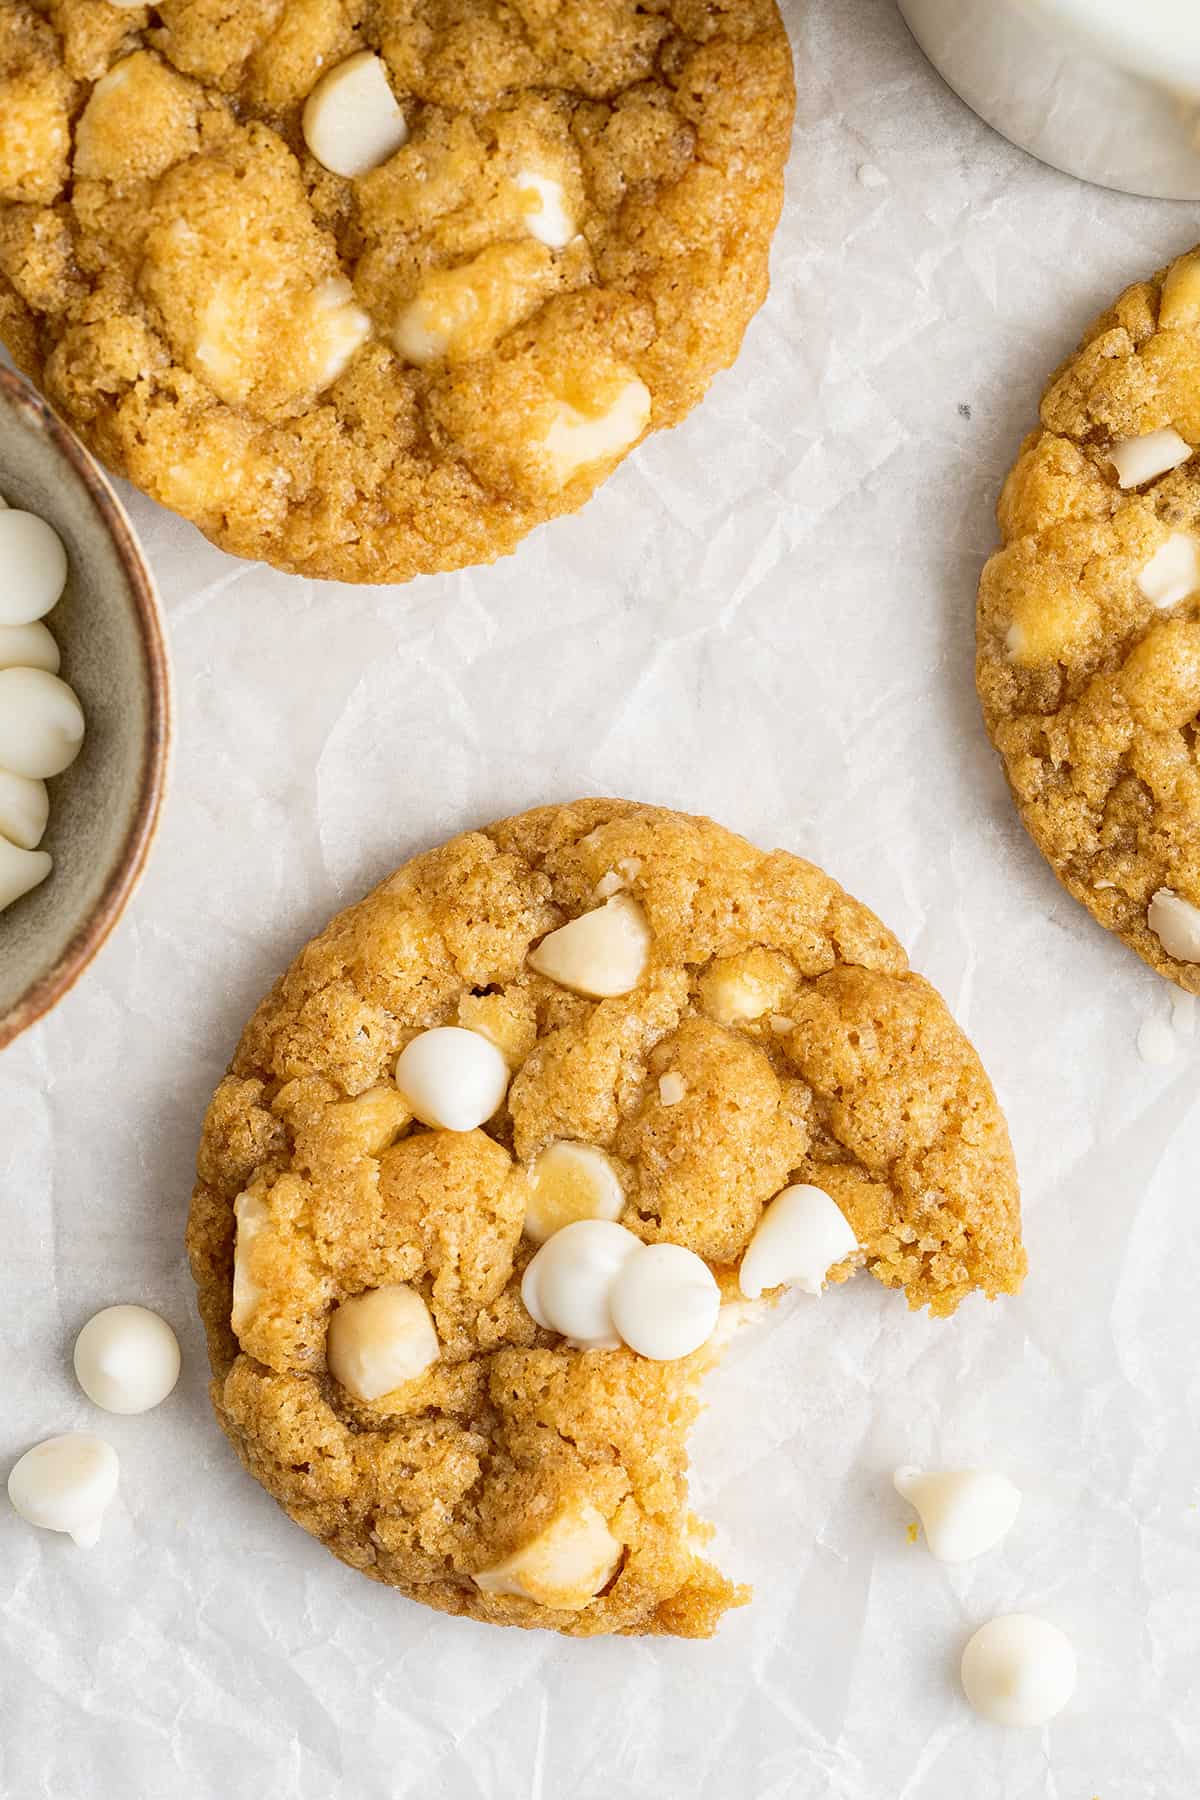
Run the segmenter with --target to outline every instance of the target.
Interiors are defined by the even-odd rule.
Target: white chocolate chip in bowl
[[[682,1245],[663,1242],[644,1246],[640,1254],[630,1257],[617,1271],[609,1298],[612,1320],[625,1344],[643,1357],[660,1362],[689,1356],[713,1338],[721,1306],[720,1289],[705,1260]]]
[[[1014,1525],[1023,1497],[1014,1484],[1002,1475],[980,1470],[924,1472],[914,1466],[897,1469],[893,1479],[896,1491],[914,1507],[920,1519],[928,1549],[937,1561],[959,1563],[971,1560],[998,1545]]]
[[[33,851],[39,845],[45,832],[49,814],[49,793],[44,781],[16,775],[0,768],[0,836],[22,851]],[[0,909],[5,903],[0,899]]]
[[[54,637],[43,623],[37,621],[19,625],[0,625],[0,670],[15,667],[36,668],[56,675],[60,667],[60,653]]]
[[[68,575],[67,555],[61,539],[50,523],[30,512],[6,506],[0,516],[0,625],[19,626],[37,621],[52,609],[62,595]]]
[[[39,885],[51,872],[53,865],[51,855],[41,850],[26,850],[11,842],[4,836],[0,836],[0,912]]]
[[[830,1269],[857,1250],[857,1239],[843,1213],[823,1190],[811,1184],[793,1184],[770,1201],[761,1218],[739,1268],[739,1288],[746,1299],[757,1299],[766,1290],[783,1285],[794,1285],[811,1294],[819,1294]]]
[[[639,984],[649,955],[650,933],[641,905],[630,896],[618,893],[596,908],[549,933],[528,955],[529,967],[562,986],[591,998],[616,997],[632,991]]]
[[[1116,442],[1110,453],[1110,459],[1117,473],[1120,489],[1127,490],[1140,487],[1180,466],[1192,457],[1193,449],[1179,433],[1170,427],[1135,438]]]
[[[602,1219],[586,1219],[564,1226],[546,1241],[531,1260],[523,1276],[521,1292],[524,1305],[537,1324],[561,1335],[577,1348],[591,1350],[619,1348],[622,1340],[612,1318],[610,1298],[613,1281],[627,1260],[645,1250],[642,1241],[620,1224]]]
[[[1168,956],[1185,963],[1200,963],[1200,908],[1167,888],[1157,890],[1152,898],[1147,913],[1147,922]]]
[[[509,1065],[500,1049],[482,1034],[457,1026],[436,1027],[419,1034],[400,1053],[395,1066],[396,1086],[415,1117],[428,1126],[464,1133],[482,1125],[496,1113],[504,1102],[510,1077]]]
[[[1011,1614],[994,1618],[975,1632],[964,1650],[960,1672],[964,1693],[974,1710],[992,1723],[1031,1729],[1045,1724],[1061,1712],[1074,1694],[1078,1675],[1077,1657],[1071,1642],[1057,1626],[1030,1614]]]
[[[563,1140],[550,1143],[534,1160],[528,1171],[530,1197],[524,1220],[524,1235],[539,1246],[567,1225],[583,1219],[618,1220],[624,1205],[624,1192],[613,1163],[603,1151],[593,1145]]]
[[[0,766],[29,779],[43,779],[60,774],[73,762],[83,743],[85,724],[82,709],[74,691],[58,677],[43,669],[19,667],[0,669]]]
[[[491,1595],[522,1597],[546,1607],[580,1611],[610,1582],[620,1563],[624,1546],[611,1532],[601,1511],[588,1501],[562,1510],[546,1529],[501,1562],[471,1577],[480,1590]]]
[[[1200,591],[1200,540],[1190,533],[1172,532],[1141,571],[1137,581],[1140,591],[1155,607],[1166,610]]]
[[[308,148],[319,163],[333,173],[349,179],[363,175],[389,159],[409,138],[404,112],[394,96],[383,60],[372,51],[361,51],[341,62],[321,78],[307,98],[302,117],[302,130]]]
[[[326,1346],[327,1365],[335,1380],[358,1400],[372,1403],[419,1377],[439,1359],[440,1348],[433,1320],[422,1296],[407,1284],[390,1284],[347,1299],[335,1309],[329,1322]]]
[[[115,1451],[104,1440],[90,1433],[69,1433],[47,1439],[26,1452],[13,1467],[8,1479],[8,1497],[20,1517],[39,1527],[69,1535],[79,1547],[90,1548],[98,1541],[103,1517],[116,1492],[119,1480],[119,1463]]]

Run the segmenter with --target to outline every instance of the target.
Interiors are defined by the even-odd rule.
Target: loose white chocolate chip
[[[82,710],[73,690],[57,676],[40,669],[20,667],[0,670],[0,767],[31,779],[43,779],[61,773],[74,761],[82,744],[85,728]]]
[[[1021,1504],[1021,1493],[1012,1482],[997,1474],[976,1470],[924,1472],[912,1466],[896,1470],[893,1480],[896,1491],[914,1507],[921,1521],[929,1551],[939,1561],[956,1564],[973,1559],[999,1544],[1014,1524]]]
[[[811,1294],[819,1294],[829,1270],[858,1249],[856,1237],[843,1213],[823,1190],[808,1184],[795,1184],[785,1189],[767,1205],[745,1253],[739,1271],[739,1288],[747,1299],[757,1299],[765,1290],[785,1284],[794,1285]]]
[[[327,1367],[341,1386],[362,1402],[372,1402],[417,1378],[438,1359],[440,1352],[435,1326],[423,1297],[406,1284],[392,1284],[349,1298],[336,1308],[329,1322],[326,1347]]]
[[[557,179],[531,170],[521,170],[514,180],[521,202],[526,228],[533,237],[553,250],[564,248],[576,234],[576,223],[567,211],[565,190]]]
[[[624,1192],[612,1163],[603,1151],[591,1145],[567,1141],[556,1141],[547,1146],[535,1159],[528,1172],[530,1199],[524,1219],[524,1235],[537,1245],[542,1244],[567,1225],[583,1219],[618,1220],[624,1205]]]
[[[1059,1628],[1033,1615],[1019,1613],[997,1617],[980,1628],[968,1642],[961,1663],[962,1687],[971,1706],[983,1717],[1000,1725],[1037,1728],[1055,1717],[1069,1703],[1077,1684],[1077,1657],[1070,1641]]]
[[[628,448],[641,436],[649,421],[652,405],[650,392],[640,379],[634,378],[625,383],[605,409],[596,413],[584,412],[565,400],[557,403],[554,415],[542,442],[554,476],[561,487],[581,470],[601,461],[612,459]]]
[[[1119,487],[1124,490],[1137,488],[1180,466],[1192,457],[1193,449],[1172,427],[1115,443],[1110,453],[1110,459],[1117,472]]]
[[[686,1092],[686,1083],[681,1075],[670,1070],[659,1078],[658,1086],[660,1102],[664,1106],[669,1107],[677,1104],[683,1099]]]
[[[24,625],[40,619],[56,604],[66,584],[68,569],[66,552],[59,536],[47,522],[31,513],[7,507],[0,514],[0,625]]]
[[[610,1304],[612,1320],[623,1341],[638,1354],[658,1362],[689,1356],[710,1340],[716,1327],[721,1304],[720,1289],[707,1264],[691,1250],[671,1242],[648,1245],[622,1265],[611,1287]]]
[[[98,1541],[103,1515],[115,1494],[119,1478],[119,1463],[115,1451],[102,1439],[90,1433],[70,1433],[48,1439],[23,1454],[8,1477],[8,1496],[18,1514],[36,1526],[70,1535],[80,1547],[91,1547]]]
[[[45,851],[24,849],[0,835],[0,912],[39,885],[51,872],[53,865],[51,856]]]
[[[558,1332],[580,1349],[615,1349],[622,1343],[611,1316],[610,1293],[616,1275],[628,1259],[646,1249],[641,1240],[623,1226],[607,1220],[589,1219],[569,1224],[550,1237],[527,1266],[522,1283],[522,1299],[531,1316],[542,1328]]]
[[[1200,590],[1200,541],[1190,533],[1172,532],[1145,566],[1138,578],[1139,591],[1156,607],[1162,609],[1170,608]]]
[[[262,1296],[261,1286],[250,1273],[254,1244],[269,1224],[269,1209],[264,1196],[249,1189],[236,1197],[235,1205],[236,1232],[232,1288],[231,1327],[238,1336],[250,1322]]]
[[[41,669],[56,675],[60,666],[60,654],[54,637],[42,622],[31,622],[23,625],[0,625],[0,668],[25,667]]]
[[[633,991],[641,978],[649,952],[650,934],[641,906],[628,895],[620,894],[547,935],[528,955],[528,963],[536,972],[576,992],[592,998],[614,997]]]
[[[18,848],[27,851],[35,851],[44,834],[49,815],[49,794],[44,782],[13,774],[0,768],[0,834]]]
[[[415,1117],[428,1126],[465,1133],[483,1124],[498,1111],[505,1098],[510,1077],[509,1065],[499,1048],[482,1034],[453,1025],[423,1031],[400,1053],[395,1066],[395,1084]]]
[[[1155,893],[1148,908],[1147,921],[1168,956],[1186,963],[1200,963],[1200,908],[1168,889],[1162,888]]]
[[[311,153],[328,171],[347,178],[358,177],[386,161],[407,142],[408,130],[403,111],[393,95],[383,60],[372,51],[362,51],[341,62],[319,81],[305,104],[302,122],[303,135]]]
[[[100,1407],[112,1413],[127,1415],[145,1413],[160,1404],[173,1391],[179,1376],[181,1359],[178,1341],[171,1327],[156,1313],[139,1305],[121,1304],[104,1309],[89,1320],[76,1339],[73,1360],[76,1376],[86,1396]]]
[[[577,1610],[587,1605],[611,1580],[620,1562],[623,1546],[612,1534],[603,1515],[588,1501],[561,1512],[543,1532],[498,1564],[471,1577],[480,1590],[491,1595],[520,1596],[547,1607]]]

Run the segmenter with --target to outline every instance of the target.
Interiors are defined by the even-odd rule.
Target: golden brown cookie
[[[1024,1274],[1016,1177],[1006,1126],[976,1054],[886,928],[817,868],[785,852],[765,854],[709,821],[621,801],[590,800],[535,811],[462,836],[410,862],[313,940],[256,1011],[206,1117],[188,1238],[211,1355],[216,1413],[245,1464],[296,1520],[347,1563],[442,1611],[579,1635],[612,1632],[709,1635],[723,1610],[747,1597],[702,1556],[707,1529],[687,1512],[685,1441],[702,1375],[722,1336],[675,1360],[652,1360],[626,1347],[581,1350],[535,1322],[522,1297],[536,1238],[560,1245],[564,1219],[619,1216],[638,1260],[662,1242],[699,1254],[718,1281],[727,1325],[739,1316],[738,1266],[771,1200],[792,1183],[806,1183],[860,1246],[828,1272],[838,1282],[862,1265],[917,1306],[948,1315],[970,1291],[1016,1292]],[[499,1086],[450,1130],[419,1125],[412,1050],[449,1025],[500,1066]],[[549,1145],[587,1146],[568,1182],[545,1180]],[[588,927],[552,936],[586,914]]]
[[[1041,405],[1041,427],[1025,441],[997,509],[1005,546],[989,561],[981,580],[977,619],[977,682],[987,726],[1026,826],[1064,886],[1147,962],[1190,992],[1200,992],[1200,471],[1193,454],[1200,439],[1200,250],[1126,291],[1050,381]]]
[[[773,0],[245,0],[165,0],[153,9],[94,0],[0,0],[0,335],[19,362],[105,461],[230,551],[312,576],[384,582],[496,559],[540,522],[576,508],[647,431],[677,424],[736,355],[747,323],[764,298],[795,99],[789,45]]]

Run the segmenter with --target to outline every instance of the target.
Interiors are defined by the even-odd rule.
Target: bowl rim
[[[97,901],[49,969],[33,983],[0,1020],[0,1051],[50,1010],[74,985],[113,931],[143,875],[160,818],[166,791],[172,739],[171,675],[158,588],[124,507],[98,462],[37,391],[19,374],[0,366],[0,398],[11,402],[46,436],[76,474],[113,545],[128,582],[137,624],[149,704],[138,796],[133,815],[109,877]]]

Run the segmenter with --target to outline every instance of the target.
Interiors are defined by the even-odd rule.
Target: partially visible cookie
[[[888,931],[817,868],[785,852],[766,854],[708,821],[626,802],[589,800],[510,818],[416,858],[338,918],[306,948],[253,1015],[205,1122],[187,1241],[211,1352],[215,1411],[244,1463],[292,1516],[345,1562],[433,1607],[483,1620],[586,1635],[608,1632],[708,1635],[724,1610],[747,1597],[702,1555],[707,1529],[687,1512],[686,1436],[722,1326],[739,1311],[739,1267],[753,1238],[756,1264],[740,1291],[845,1280],[858,1266],[942,1316],[971,1292],[1014,1293],[1024,1274],[1017,1184],[1006,1126],[976,1054]],[[597,1311],[598,1286],[629,1259],[638,1278]],[[768,1236],[758,1227],[783,1189],[794,1196]],[[582,1261],[558,1253],[584,1220]],[[667,1282],[687,1305],[646,1306]]]
[[[541,521],[575,509],[648,431],[678,423],[736,354],[747,323],[766,295],[768,247],[778,217],[794,102],[791,56],[775,0],[516,0],[290,0],[166,0],[154,9],[89,0],[0,0],[0,333],[13,355],[102,458],[230,551],[313,576],[384,582],[496,559]]]
[[[1000,496],[998,515],[1005,546],[985,567],[977,601],[977,683],[988,728],[1025,824],[1064,886],[1148,963],[1189,992],[1200,993],[1200,468],[1200,250],[1125,292],[1086,334],[1080,349],[1053,376],[1041,402],[1041,427],[1028,438]]]

